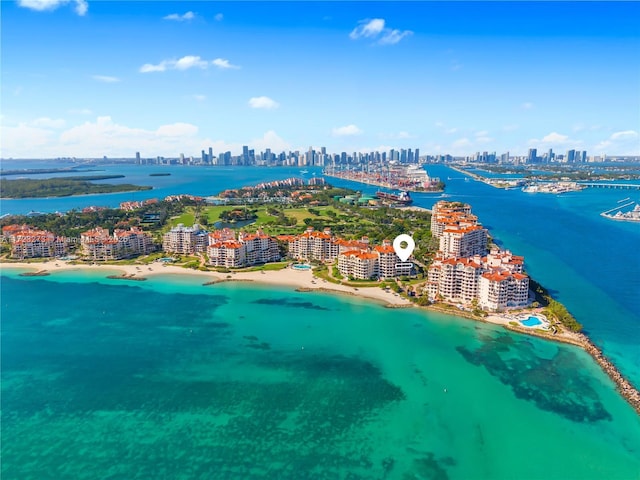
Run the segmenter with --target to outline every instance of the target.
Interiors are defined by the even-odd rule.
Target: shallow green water
[[[640,421],[587,354],[579,349],[512,334],[492,326],[415,310],[389,310],[358,299],[233,283],[202,287],[200,278],[158,278],[134,284],[103,278],[104,274],[65,272],[42,278],[23,278],[11,273],[2,276],[2,479],[88,478],[129,479],[167,478],[432,478],[436,479],[505,478],[638,478],[640,474]]]

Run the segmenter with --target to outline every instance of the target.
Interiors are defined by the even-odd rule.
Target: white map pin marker
[[[405,262],[409,257],[412,253],[415,247],[415,243],[412,237],[406,234],[401,234],[396,237],[393,242],[393,247],[397,255],[401,261]],[[404,241],[407,245],[404,249],[401,245]]]

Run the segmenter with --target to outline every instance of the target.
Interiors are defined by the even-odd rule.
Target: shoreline
[[[0,271],[5,268],[28,269],[33,271],[25,272],[27,277],[47,276],[58,271],[90,271],[106,273],[105,278],[124,280],[128,283],[147,280],[147,278],[159,275],[184,275],[203,278],[203,286],[234,282],[254,282],[258,284],[293,287],[297,292],[321,292],[362,298],[373,300],[387,308],[416,308],[475,321],[497,325],[515,333],[533,336],[550,341],[572,345],[581,348],[590,355],[615,385],[618,392],[640,416],[640,393],[592,341],[586,334],[571,332],[563,328],[557,335],[551,335],[543,331],[510,325],[510,320],[498,314],[492,314],[483,318],[476,317],[465,311],[435,305],[419,306],[401,296],[377,287],[350,287],[345,285],[329,283],[315,277],[311,270],[295,270],[288,268],[280,270],[224,273],[189,269],[173,265],[162,265],[154,263],[149,265],[73,264],[63,261],[50,260],[45,262],[30,263],[26,262],[0,262]]]

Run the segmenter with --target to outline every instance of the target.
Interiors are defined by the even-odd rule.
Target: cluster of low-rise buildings
[[[319,231],[309,226],[302,234],[294,235],[268,236],[259,228],[255,233],[237,232],[226,227],[209,232],[197,224],[189,227],[180,224],[163,235],[162,249],[167,253],[182,255],[206,255],[208,264],[217,267],[236,268],[278,261],[285,255],[300,261],[311,261],[334,264],[342,276],[354,279],[389,279],[412,274],[413,263],[401,261],[389,240],[384,240],[381,245],[372,245],[366,236],[356,240],[349,240],[335,236],[329,227]],[[431,301],[443,301],[495,311],[529,305],[529,278],[523,271],[524,258],[496,248],[488,250],[488,232],[478,221],[467,203],[439,201],[432,209],[431,232],[439,241],[439,250],[429,267],[425,291]],[[116,260],[150,253],[156,249],[151,235],[137,227],[114,230],[112,234],[105,228],[97,227],[81,234],[79,241],[81,254],[92,261]],[[68,254],[70,244],[77,243],[78,239],[57,236],[49,231],[36,229],[27,225],[9,225],[2,228],[3,239],[11,244],[11,257],[21,259],[40,257],[59,257]]]
[[[235,231],[228,228],[219,229],[212,232],[207,231],[197,224],[190,227],[179,224],[164,235],[163,240],[163,250],[169,253],[182,254],[207,254],[209,264],[213,266],[232,268],[242,267],[277,261],[281,259],[279,248],[276,239],[265,234],[262,230],[258,229],[255,234],[241,232],[236,235]]]
[[[83,256],[94,261],[117,260],[151,253],[156,249],[151,236],[137,227],[132,227],[128,229],[115,229],[112,235],[107,229],[99,227],[83,232],[80,238],[58,236],[49,231],[36,229],[28,225],[9,225],[2,228],[3,240],[7,241],[11,248],[11,257],[19,259],[38,258],[55,258],[67,255],[71,245],[80,243],[80,251]]]
[[[363,237],[359,240],[348,240],[334,236],[330,228],[326,228],[322,231],[317,231],[312,227],[308,227],[306,231],[299,235],[282,235],[277,238],[287,243],[288,247],[288,255],[292,258],[305,261],[317,261],[325,263],[332,263],[337,261],[337,267],[341,275],[356,279],[393,278],[411,273],[412,263],[401,262],[389,240],[384,240],[382,245],[372,246],[367,236]]]
[[[529,304],[529,278],[523,271],[524,258],[496,248],[488,250],[488,232],[478,221],[477,217],[471,213],[471,208],[467,203],[439,201],[432,209],[431,230],[433,235],[439,239],[439,250],[429,268],[426,290],[430,300],[435,301],[441,300],[464,305],[471,305],[475,303],[482,308],[493,311],[501,310],[511,307],[521,307]]]

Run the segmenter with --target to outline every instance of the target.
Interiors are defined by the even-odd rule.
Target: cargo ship
[[[408,192],[402,190],[398,195],[385,192],[379,191],[376,193],[376,197],[382,200],[400,204],[407,205],[411,204],[413,201]]]

